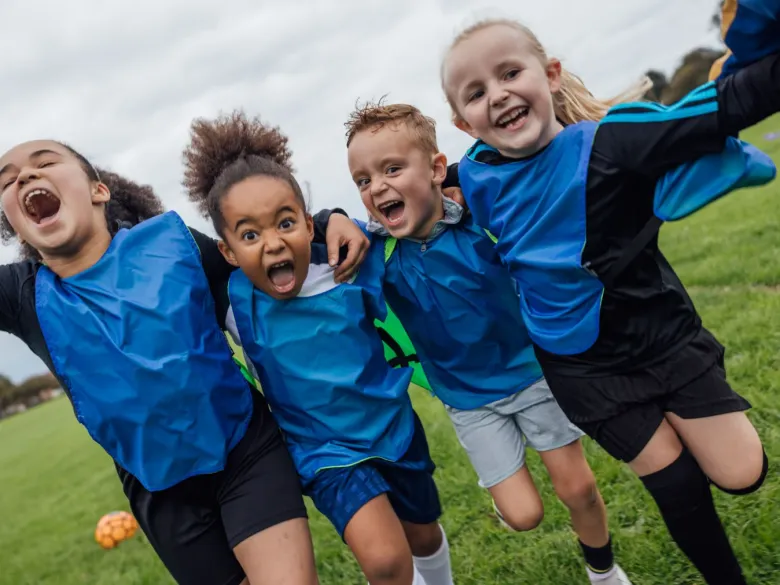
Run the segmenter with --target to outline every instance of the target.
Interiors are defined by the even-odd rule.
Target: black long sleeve
[[[701,86],[670,108],[664,108],[652,103],[627,104],[612,109],[599,125],[593,145],[592,159],[601,159],[606,164],[613,164],[616,170],[630,171],[646,177],[657,178],[673,168],[707,155],[722,152],[727,138],[780,111],[780,53],[765,58],[721,80]]]

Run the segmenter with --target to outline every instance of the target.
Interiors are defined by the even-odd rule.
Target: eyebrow
[[[48,154],[52,154],[62,156],[61,153],[48,149],[40,149],[30,154],[29,159],[35,159],[39,158],[44,155]],[[4,173],[11,168],[16,166],[12,163],[8,163],[0,169],[0,175]]]
[[[252,222],[254,218],[247,217],[243,217],[234,224],[233,231],[235,232],[244,224]],[[283,206],[276,212],[275,217],[277,217],[283,213],[287,212],[295,214],[297,211],[290,206],[286,205]]]
[[[247,217],[243,217],[237,221],[233,228],[233,231],[236,232],[239,228],[240,227],[246,223],[250,223],[251,219]]]

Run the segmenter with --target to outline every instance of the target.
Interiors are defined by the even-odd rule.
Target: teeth
[[[48,196],[49,192],[43,189],[35,189],[27,194],[25,197],[25,204],[29,204],[29,203],[33,196],[39,195]]]
[[[276,263],[271,266],[272,270],[274,268],[280,268],[290,263],[288,261],[284,261],[282,262]]]
[[[516,109],[511,110],[499,118],[496,123],[499,125],[506,125],[515,119],[528,112],[528,107],[521,107]]]
[[[383,210],[393,205],[402,203],[399,201],[389,201],[383,203],[378,206],[378,209]]]
[[[35,207],[31,203],[33,196],[41,196],[52,197],[51,193],[47,190],[43,189],[35,189],[26,194],[24,200],[24,204],[27,210],[31,215],[35,215],[36,211]]]

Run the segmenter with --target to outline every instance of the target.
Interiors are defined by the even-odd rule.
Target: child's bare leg
[[[672,413],[666,413],[666,418],[695,458],[704,472],[716,486],[730,493],[751,493],[759,488],[766,476],[768,463],[761,441],[756,430],[743,411],[702,418],[686,419]]]
[[[428,557],[436,553],[441,547],[443,543],[443,533],[439,524],[435,522],[428,524],[419,524],[403,521],[401,522],[403,528],[413,556],[420,557]]]
[[[402,523],[413,555],[413,560],[415,567],[427,585],[453,585],[453,580],[450,559],[449,546],[443,528],[436,522],[425,524],[420,524],[403,521]]]
[[[528,468],[524,466],[510,477],[488,489],[503,520],[511,529],[518,531],[531,531],[540,525],[544,516],[543,503]]]
[[[561,501],[570,511],[573,529],[583,544],[593,548],[605,547],[610,541],[605,504],[597,487],[595,478],[583,452],[581,441],[578,440],[568,445],[557,449],[538,453],[548,471],[556,493]]]
[[[249,537],[234,548],[234,552],[247,577],[242,585],[319,585],[315,569],[313,548],[307,520],[303,517],[278,524]]]
[[[358,510],[348,523],[344,532],[344,539],[354,553],[357,561],[371,585],[412,585],[414,577],[414,570],[412,558],[412,552],[403,527],[392,507],[387,496],[383,494],[371,500]]]

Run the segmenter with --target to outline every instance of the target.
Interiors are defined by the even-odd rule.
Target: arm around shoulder
[[[24,303],[26,295],[34,295],[34,280],[37,267],[33,261],[22,261],[0,266],[0,330],[18,336],[21,329],[21,321],[25,316],[24,305],[34,306],[34,303]]]

